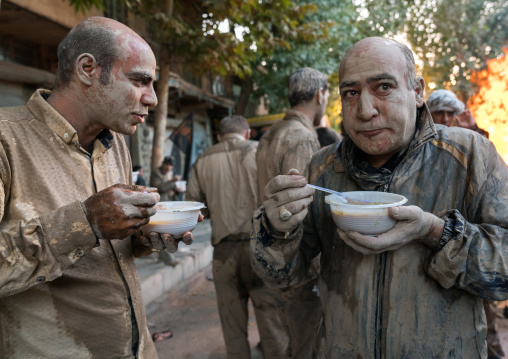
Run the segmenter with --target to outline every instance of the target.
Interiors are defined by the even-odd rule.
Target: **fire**
[[[487,61],[488,69],[480,71],[472,76],[472,82],[478,85],[480,91],[468,101],[468,105],[479,127],[489,132],[489,138],[494,144],[498,152],[507,164],[508,162],[508,77],[508,49],[504,48],[504,56]]]

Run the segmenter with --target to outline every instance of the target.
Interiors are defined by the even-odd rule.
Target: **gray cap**
[[[458,99],[456,95],[452,92],[448,90],[441,89],[435,91],[428,97],[427,102],[430,112],[444,111],[448,111],[453,112],[455,116],[463,112],[465,108],[464,103]]]

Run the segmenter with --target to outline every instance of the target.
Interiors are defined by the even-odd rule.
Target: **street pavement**
[[[170,329],[174,337],[154,343],[160,359],[227,359],[217,306],[215,289],[212,281],[205,278],[211,274],[211,264],[201,271],[179,284],[159,298],[151,302],[147,307],[147,316],[149,329],[152,334]],[[251,345],[251,359],[263,359],[261,351],[256,348],[259,338],[253,312],[252,306],[249,301],[250,314],[248,328],[249,341]]]

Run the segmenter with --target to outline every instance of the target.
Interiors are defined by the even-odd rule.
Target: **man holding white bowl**
[[[344,140],[317,153],[309,165],[309,183],[339,191],[377,191],[398,193],[408,199],[408,206],[391,207],[388,212],[397,222],[393,228],[377,236],[366,236],[353,231],[345,232],[336,228],[324,194],[307,187],[307,179],[297,175],[276,177],[265,187],[265,200],[254,216],[251,243],[251,260],[256,271],[264,279],[281,288],[297,284],[303,277],[312,259],[321,252],[321,271],[319,286],[323,309],[323,319],[316,333],[313,358],[424,358],[437,357],[460,358],[487,358],[485,317],[482,299],[508,300],[508,245],[508,186],[508,169],[490,142],[479,134],[462,129],[435,125],[424,102],[424,79],[416,75],[414,59],[409,48],[391,39],[367,37],[348,50],[339,68],[340,88],[346,136]],[[290,212],[289,218],[281,216],[283,208]]]

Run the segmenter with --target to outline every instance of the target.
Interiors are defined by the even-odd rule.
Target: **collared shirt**
[[[212,244],[217,245],[223,238],[228,237],[233,240],[248,240],[251,229],[251,220],[257,203],[257,174],[255,158],[258,143],[254,141],[249,141],[237,134],[227,134],[222,138],[221,142],[204,151],[198,158],[193,166],[189,182],[187,188],[186,199],[204,202],[209,209],[212,229]]]
[[[284,118],[271,126],[265,134],[261,137],[256,158],[258,169],[258,191],[259,195],[258,206],[261,206],[264,196],[264,190],[269,181],[278,175],[287,175],[290,169],[297,169],[301,175],[307,177],[308,171],[308,166],[313,154],[319,150],[320,146],[317,134],[310,120],[301,112],[294,110],[289,110]]]
[[[76,130],[41,97],[49,92],[38,90],[24,106],[0,109],[0,331],[0,357],[8,358],[132,358],[132,342],[139,341],[138,358],[157,358],[154,346],[148,332],[138,276],[134,263],[134,248],[132,239],[100,240],[99,246],[87,220],[80,203],[93,194],[116,183],[128,183],[132,182],[130,157],[122,135],[104,131],[95,142],[92,155],[79,146]],[[138,324],[139,336],[133,339],[133,322]]]

